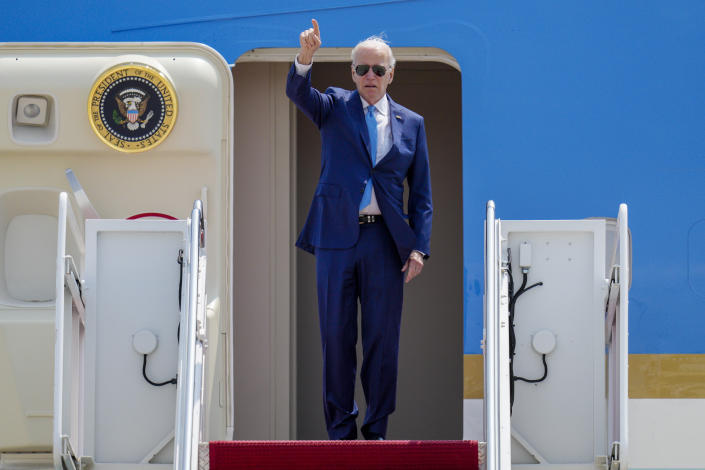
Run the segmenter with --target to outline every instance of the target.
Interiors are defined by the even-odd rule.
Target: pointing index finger
[[[317,36],[319,39],[320,37],[320,32],[318,23],[316,19],[312,19],[313,28],[315,36]]]

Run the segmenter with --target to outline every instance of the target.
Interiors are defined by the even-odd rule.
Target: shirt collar
[[[374,105],[376,110],[383,116],[387,116],[389,111],[389,103],[386,95],[381,99]],[[367,113],[367,109],[369,104],[365,99],[360,96],[361,102],[362,102],[363,112]]]

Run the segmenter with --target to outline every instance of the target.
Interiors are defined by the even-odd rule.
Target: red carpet
[[[276,470],[391,470],[397,469],[412,470],[478,470],[478,443],[474,441],[361,441],[222,441],[210,443],[210,470],[239,470],[243,469]]]

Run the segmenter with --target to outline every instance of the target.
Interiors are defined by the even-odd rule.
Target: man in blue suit
[[[323,94],[311,86],[311,60],[322,43],[318,23],[313,19],[313,27],[300,34],[301,47],[287,79],[287,95],[319,128],[322,140],[321,173],[308,216],[296,246],[315,254],[320,326],[323,350],[323,397],[327,431],[331,439],[357,439],[356,419],[358,411],[354,398],[356,372],[357,302],[361,305],[363,359],[361,378],[368,409],[361,430],[365,439],[385,439],[388,417],[395,409],[399,338],[404,280],[408,283],[422,271],[424,260],[429,257],[432,210],[429,164],[423,117],[393,102],[385,91],[393,79],[395,62],[391,49],[381,38],[373,37],[359,43],[352,51],[352,76],[356,91],[328,88]],[[403,211],[404,178],[409,185],[408,218]]]

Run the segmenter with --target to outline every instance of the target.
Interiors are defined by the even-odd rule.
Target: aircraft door
[[[494,203],[490,201],[487,207],[485,242],[485,307],[484,317],[485,415],[486,460],[488,469],[572,467],[583,468],[605,467],[611,470],[625,470],[627,466],[628,436],[628,345],[628,292],[630,280],[630,245],[626,205],[621,205],[618,219],[550,220],[496,220]]]

